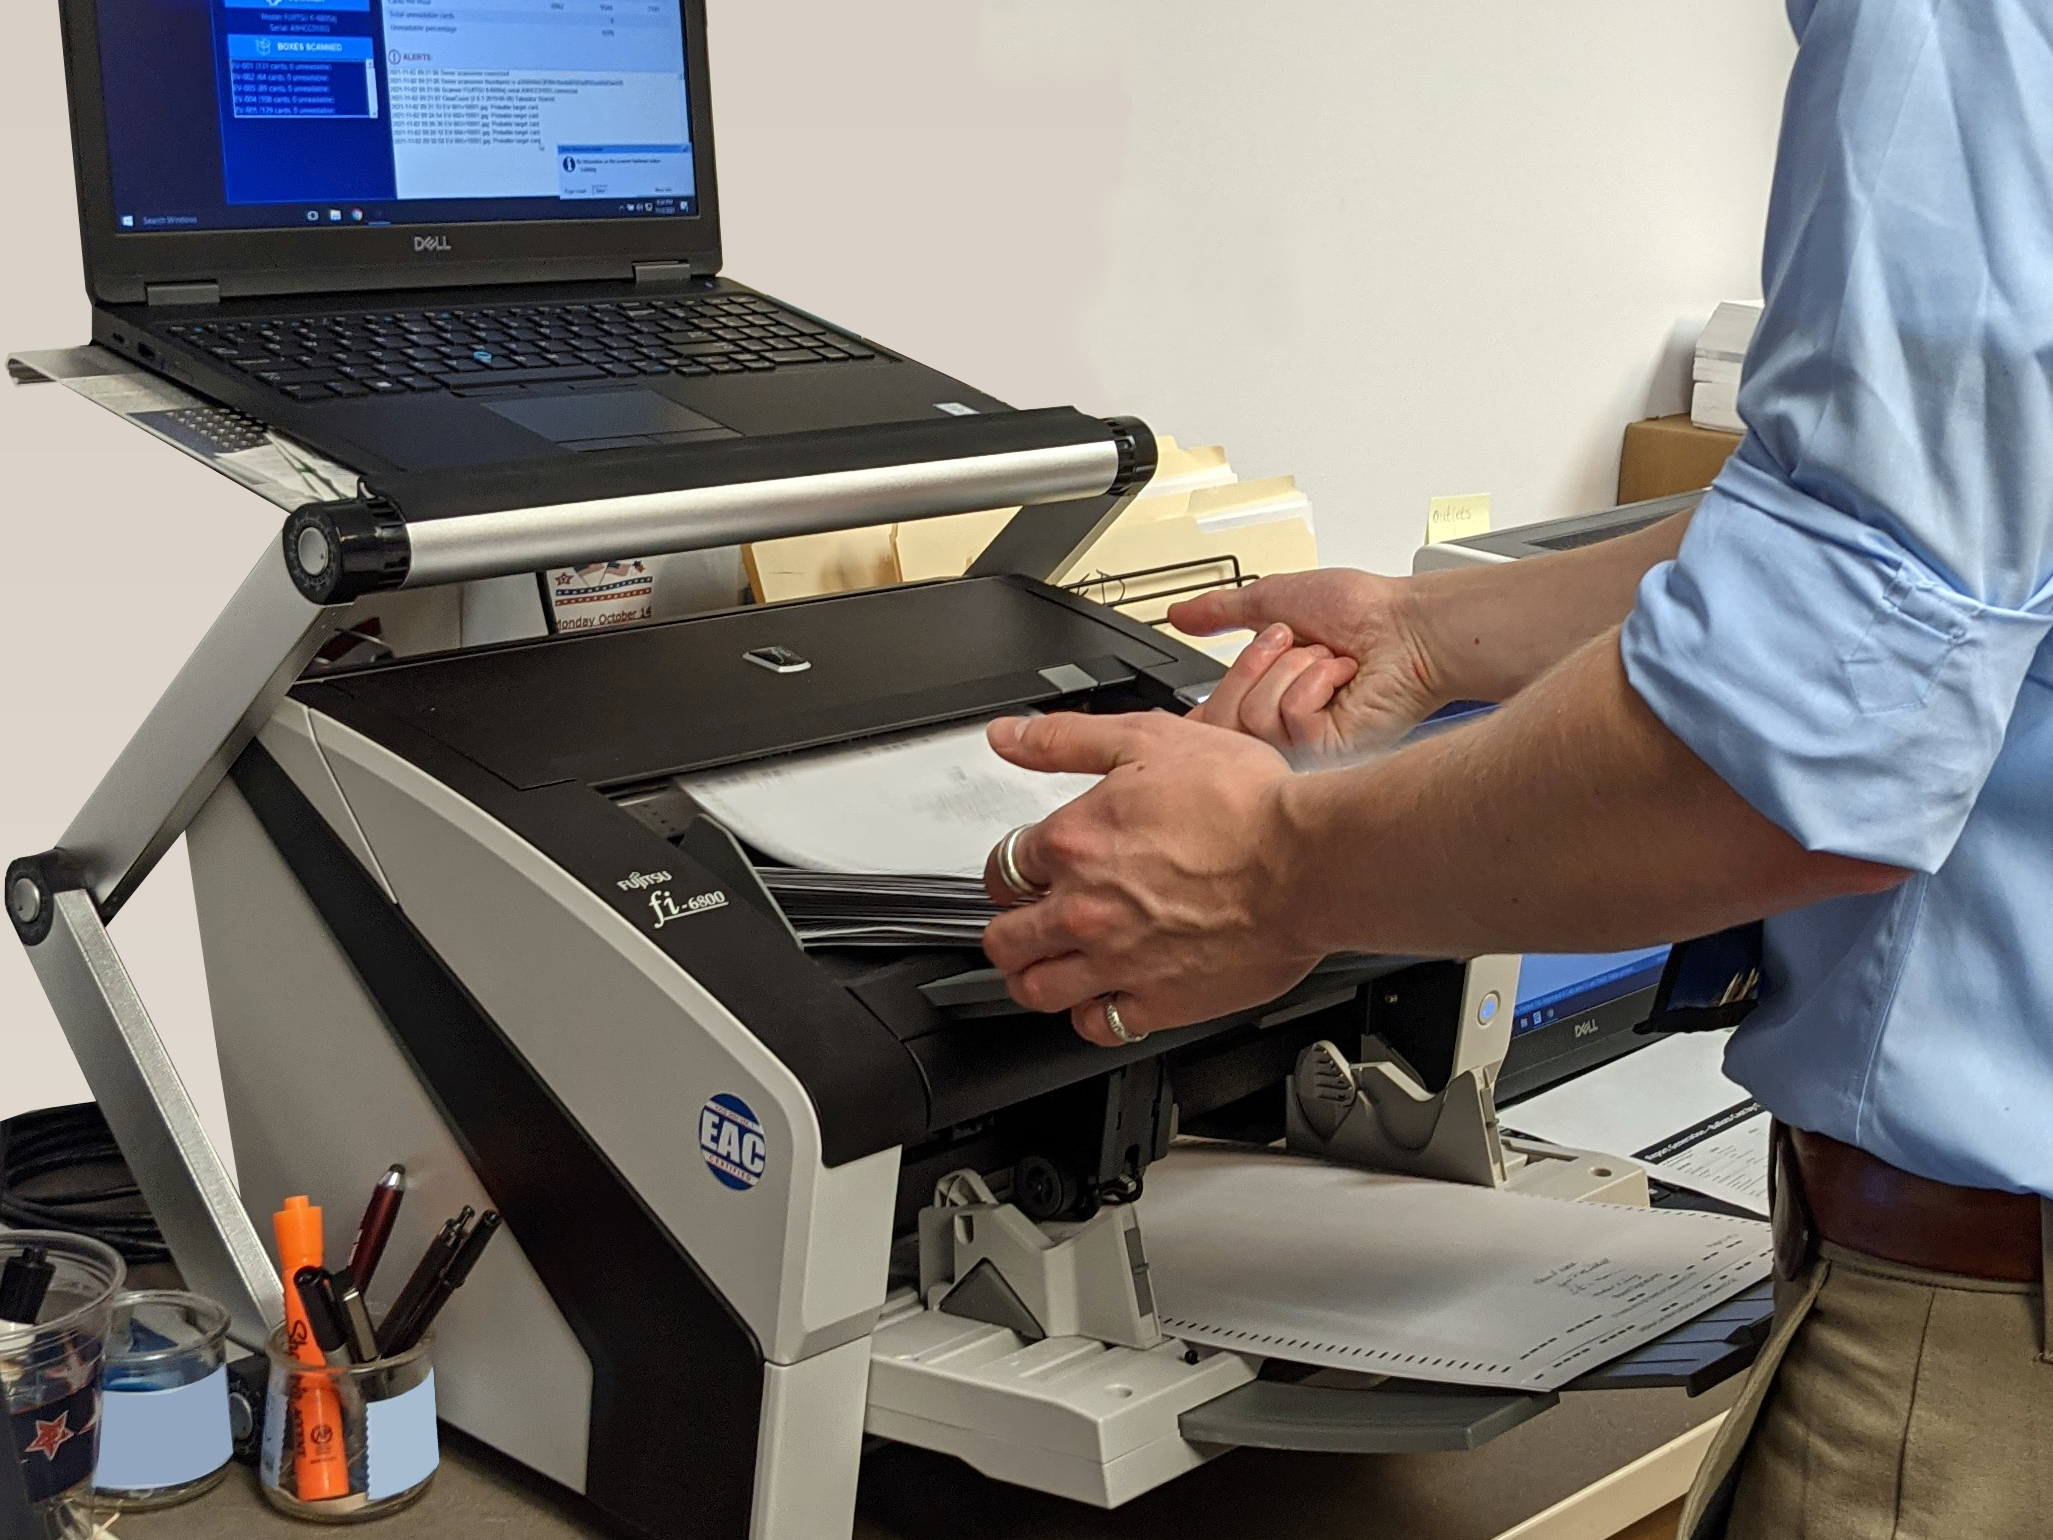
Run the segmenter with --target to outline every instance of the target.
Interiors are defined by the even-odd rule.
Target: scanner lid
[[[1059,704],[1063,699],[1128,685],[1166,705],[1174,689],[1218,674],[1218,665],[1116,612],[1027,579],[999,577],[880,589],[410,661],[326,676],[320,681],[433,738],[520,790],[565,782],[615,786],[989,712]]]

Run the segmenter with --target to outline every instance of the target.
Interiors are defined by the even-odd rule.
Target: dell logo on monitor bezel
[[[415,235],[412,239],[413,249],[416,253],[447,252],[452,249],[447,235],[429,234],[427,235]]]

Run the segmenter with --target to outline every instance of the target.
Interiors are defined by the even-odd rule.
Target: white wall
[[[1406,571],[1432,494],[1490,491],[1500,525],[1611,505],[1622,426],[1639,415],[1677,317],[1703,318],[1719,298],[1756,294],[1766,187],[1791,41],[1777,0],[1309,0],[1254,5],[1231,0],[711,0],[728,271],[854,325],[1013,401],[1135,413],[1186,442],[1224,442],[1244,475],[1296,472],[1312,494],[1326,560]]]
[[[1433,493],[1491,491],[1501,525],[1608,504],[1622,425],[1640,413],[1676,322],[1755,288],[1763,200],[1789,41],[1775,0],[1299,0],[1296,4],[1166,0],[710,0],[730,270],[1019,402],[1136,413],[1188,442],[1225,442],[1245,475],[1296,471],[1314,496],[1326,559],[1403,570]],[[271,511],[51,389],[0,389],[1,716],[0,855],[50,844],[272,527]],[[54,4],[14,6],[0,120],[16,154],[0,212],[0,348],[64,346],[85,336]],[[174,859],[115,927],[212,1123],[220,1120],[190,897]],[[0,1111],[84,1095],[24,959],[0,945]]]

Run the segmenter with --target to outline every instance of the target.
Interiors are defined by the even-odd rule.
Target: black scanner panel
[[[994,711],[1055,702],[1072,691],[1039,671],[1076,666],[1098,679],[1188,664],[1138,624],[1040,585],[996,577],[857,593],[398,664],[332,679],[336,688],[444,744],[518,789],[570,781],[607,786]],[[806,666],[777,670],[749,658],[782,648]]]

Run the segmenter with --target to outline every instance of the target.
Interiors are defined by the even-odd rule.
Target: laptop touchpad
[[[682,443],[704,438],[737,436],[732,429],[648,389],[625,389],[482,403],[501,417],[572,450],[603,449],[653,443]]]

